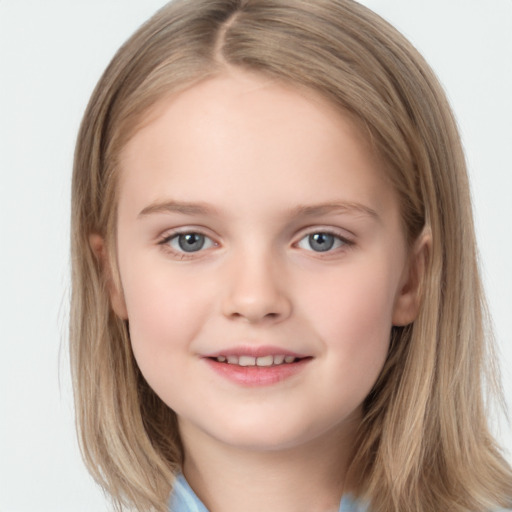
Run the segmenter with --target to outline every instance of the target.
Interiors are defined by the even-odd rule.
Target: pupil
[[[186,252],[192,252],[200,250],[203,246],[205,242],[205,238],[203,235],[195,233],[191,233],[189,234],[185,234],[179,236],[178,242],[181,249]]]
[[[309,243],[312,249],[319,252],[324,252],[329,250],[333,247],[334,243],[334,236],[327,233],[316,233],[309,236]]]

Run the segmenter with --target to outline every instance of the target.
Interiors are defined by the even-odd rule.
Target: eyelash
[[[170,234],[167,234],[157,243],[166,251],[178,257],[182,260],[190,259],[196,257],[198,253],[203,252],[204,248],[202,245],[197,251],[191,251],[189,252],[172,247],[171,243],[174,239],[179,242],[179,236],[194,235],[204,237],[205,242],[209,241],[210,244],[207,248],[219,245],[211,239],[212,238],[198,230],[189,230],[185,231],[177,231]]]
[[[190,230],[186,231],[178,231],[166,235],[157,243],[166,251],[178,257],[182,260],[194,258],[200,253],[212,247],[220,245],[211,239],[212,238],[198,230]],[[328,248],[324,251],[316,251],[313,249],[302,248],[309,252],[315,253],[321,257],[326,257],[340,251],[349,249],[354,245],[353,241],[333,230],[327,229],[317,229],[304,234],[299,240],[292,245],[301,249],[300,245],[303,241],[307,240],[306,244],[311,242],[310,237],[317,235],[326,235],[334,238],[333,244],[338,246]],[[204,237],[204,242],[210,244],[205,249],[203,245],[196,251],[187,251],[172,247],[171,243],[175,240],[179,243],[179,236],[194,235]]]
[[[328,255],[332,255],[333,253],[348,249],[354,245],[354,241],[350,239],[345,236],[340,235],[339,232],[329,229],[316,229],[305,234],[294,246],[300,247],[300,243],[306,240],[310,243],[311,241],[310,237],[317,235],[326,235],[334,238],[333,244],[338,244],[337,247],[330,247],[324,251],[317,251],[310,249],[309,251],[321,256],[327,257]]]

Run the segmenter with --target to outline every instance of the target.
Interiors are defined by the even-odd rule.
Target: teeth
[[[256,358],[255,357],[247,356],[240,356],[239,359],[238,364],[241,366],[254,366],[256,362]]]
[[[274,357],[271,355],[267,355],[269,356],[259,357],[256,360],[256,365],[259,366],[266,366],[264,367],[271,366],[273,363],[274,365]]]
[[[283,363],[285,359],[285,356],[283,355],[275,355],[273,359],[274,364],[278,365]]]
[[[248,356],[244,355],[240,356],[233,355],[225,356],[216,356],[216,360],[219,362],[242,366],[242,367],[251,366],[267,367],[275,365],[280,365],[284,363],[292,363],[296,361],[295,356],[276,355],[274,356],[270,355],[258,357]]]

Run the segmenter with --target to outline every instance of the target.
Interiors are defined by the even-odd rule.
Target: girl
[[[512,473],[489,432],[483,398],[484,385],[494,393],[498,387],[485,338],[485,308],[479,280],[465,162],[455,124],[445,97],[431,70],[407,41],[378,16],[351,0],[177,0],[164,7],[121,47],[94,91],[78,137],[73,182],[73,277],[71,345],[79,430],[85,462],[119,509],[228,512],[233,511],[489,511],[512,506]]]

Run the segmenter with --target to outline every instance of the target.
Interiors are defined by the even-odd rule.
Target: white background
[[[83,468],[75,440],[69,372],[67,367],[66,340],[69,281],[68,229],[70,177],[74,142],[81,116],[97,79],[121,43],[148,17],[166,2],[159,0],[0,0],[0,325],[2,329],[0,368],[0,512],[105,512],[110,507]],[[388,19],[413,41],[438,73],[456,112],[468,156],[484,278],[499,343],[507,400],[512,405],[512,34],[512,0],[364,0],[366,4]],[[503,424],[498,435],[512,456],[512,437],[510,428]]]

